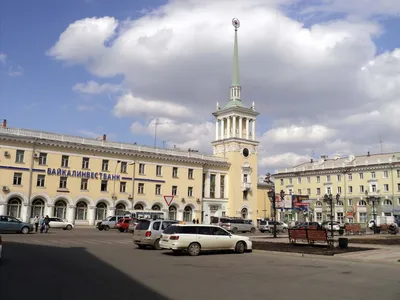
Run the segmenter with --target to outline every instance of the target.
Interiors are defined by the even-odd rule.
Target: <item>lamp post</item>
[[[374,221],[374,225],[373,230],[375,235],[376,234],[376,230],[377,226],[376,221],[377,214],[376,211],[376,207],[379,205],[380,201],[380,197],[377,197],[373,195],[372,196],[368,196],[368,191],[365,191],[365,193],[366,199],[369,205],[373,207],[372,213]]]
[[[332,194],[325,194],[324,197],[324,202],[328,204],[330,207],[330,213],[331,231],[331,236],[332,242],[334,238],[333,223],[333,218],[334,220],[333,214],[333,210],[334,200]],[[337,194],[335,197],[337,203],[339,201],[340,195],[341,194]]]
[[[274,223],[273,237],[276,238],[277,238],[277,230],[276,213],[276,195],[275,190],[273,187],[272,190],[268,192],[268,196],[270,199],[272,198],[273,207]],[[281,201],[282,201],[284,197],[284,193],[285,194],[283,190],[280,191],[280,195]]]

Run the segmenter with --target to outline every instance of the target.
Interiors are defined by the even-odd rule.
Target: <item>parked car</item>
[[[27,223],[28,222],[23,222],[14,217],[10,216],[6,216],[2,215],[4,216],[0,216],[0,232],[11,232],[27,234],[33,231],[33,224]]]
[[[306,229],[310,228],[319,229],[324,229],[322,225],[317,222],[300,222],[293,227],[291,228],[296,229]]]
[[[150,246],[157,250],[160,250],[160,239],[162,232],[170,226],[178,223],[178,221],[168,220],[164,220],[160,219],[156,220],[141,219],[137,224],[133,234],[133,242],[140,248],[144,248]]]
[[[267,220],[263,220],[261,221],[260,222],[259,229],[261,233],[263,233],[267,231],[271,233],[273,232],[275,222],[273,221]],[[283,232],[285,229],[281,222],[276,222],[276,226],[277,232]]]
[[[135,228],[139,221],[137,220],[139,219],[131,219],[130,223],[129,221],[128,231],[134,233]]]
[[[105,219],[106,220],[101,221],[96,224],[96,228],[101,231],[103,230],[108,231],[108,230],[116,228],[116,225],[119,220],[125,217],[123,216],[110,216]]]
[[[167,228],[162,234],[160,244],[160,248],[171,250],[175,253],[187,252],[192,256],[197,256],[203,251],[209,251],[232,250],[238,253],[242,253],[252,250],[252,242],[249,237],[234,235],[228,231],[221,227],[213,225],[187,224],[176,224]]]
[[[67,221],[60,218],[50,218],[49,228],[59,228],[65,230],[72,230],[74,227],[75,226],[71,223]]]
[[[241,232],[244,233],[248,232],[255,233],[257,228],[253,225],[252,220],[248,220],[240,218],[231,218],[227,217],[225,218],[221,218],[220,221],[220,226],[233,233]]]
[[[117,222],[116,227],[120,232],[128,232],[129,228],[129,225],[132,220],[132,218],[126,217],[124,217]]]
[[[340,223],[341,222],[333,221],[332,223],[329,221],[324,221],[326,222],[322,222],[321,227],[325,229],[330,231],[332,229],[331,224],[333,225],[333,231],[338,231],[343,228],[342,227]]]

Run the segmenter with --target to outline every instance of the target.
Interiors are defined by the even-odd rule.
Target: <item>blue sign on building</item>
[[[116,175],[112,174],[97,172],[91,172],[72,170],[49,168],[47,170],[47,174],[50,175],[60,176],[67,177],[74,177],[91,179],[112,180],[120,180],[120,175]]]

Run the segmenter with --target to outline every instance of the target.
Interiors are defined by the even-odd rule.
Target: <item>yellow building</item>
[[[197,153],[148,147],[132,144],[107,141],[105,134],[102,140],[98,140],[16,128],[9,128],[5,121],[0,131],[0,214],[12,215],[27,221],[37,214],[61,217],[78,225],[83,224],[93,225],[96,220],[101,220],[110,215],[120,214],[127,210],[164,210],[166,218],[188,221],[196,219],[209,224],[211,216],[230,216],[257,219],[257,149],[258,143],[255,139],[255,121],[258,114],[255,110],[254,104],[249,108],[245,107],[240,98],[237,33],[238,21],[234,21],[235,31],[233,80],[229,103],[222,110],[217,104],[217,111],[213,114],[216,119],[216,140],[212,143],[214,156],[202,155]]]
[[[339,202],[335,200],[333,212],[335,220],[343,222],[365,223],[376,216],[400,216],[400,153],[376,154],[371,155],[368,151],[368,155],[341,157],[337,156],[330,158],[323,156],[317,160],[313,160],[295,167],[279,170],[274,174],[276,189],[279,190],[283,189],[287,194],[304,195],[310,195],[310,208],[308,214],[294,213],[295,221],[303,218],[321,221],[329,220],[330,208],[323,200],[325,194],[339,195]],[[372,197],[379,198],[379,203],[373,203]]]

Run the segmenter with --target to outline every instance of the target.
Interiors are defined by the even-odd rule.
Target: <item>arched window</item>
[[[386,206],[392,206],[393,204],[391,200],[387,199],[383,201],[383,205]]]
[[[87,212],[88,208],[86,203],[82,201],[81,201],[77,203],[76,210],[75,219],[78,220],[87,220]]]
[[[247,219],[248,217],[248,212],[247,208],[243,208],[241,211],[241,216],[243,219]]]
[[[176,220],[177,218],[177,210],[175,206],[170,206],[169,209],[169,217],[168,215],[169,220]]]
[[[144,208],[142,204],[137,204],[134,206],[134,210],[143,210]]]
[[[184,209],[183,216],[183,221],[186,222],[191,222],[192,220],[192,208],[188,206],[187,205]]]
[[[66,219],[67,205],[65,201],[64,200],[60,200],[56,202],[54,208],[54,216],[62,219]]]
[[[96,209],[96,220],[104,220],[107,216],[107,205],[105,203],[101,202],[97,204]]]
[[[337,204],[339,206],[343,206],[343,202],[342,201],[338,201]]]
[[[7,213],[8,215],[16,218],[20,218],[21,216],[21,211],[22,203],[20,199],[16,198],[11,198],[13,199],[10,199],[7,205]]]
[[[117,216],[120,215],[124,215],[125,210],[126,212],[126,206],[122,203],[118,203],[120,204],[117,204],[115,211],[115,213]]]
[[[322,207],[322,202],[318,201],[317,201],[315,205],[317,207]]]
[[[358,206],[366,206],[367,205],[366,201],[362,200],[361,199],[358,203]]]
[[[38,216],[40,217],[45,215],[44,214],[45,202],[41,199],[36,199],[32,202],[31,211],[31,218],[35,218],[33,217]]]
[[[160,205],[156,204],[154,204],[151,209],[153,210],[160,211],[161,209]]]

